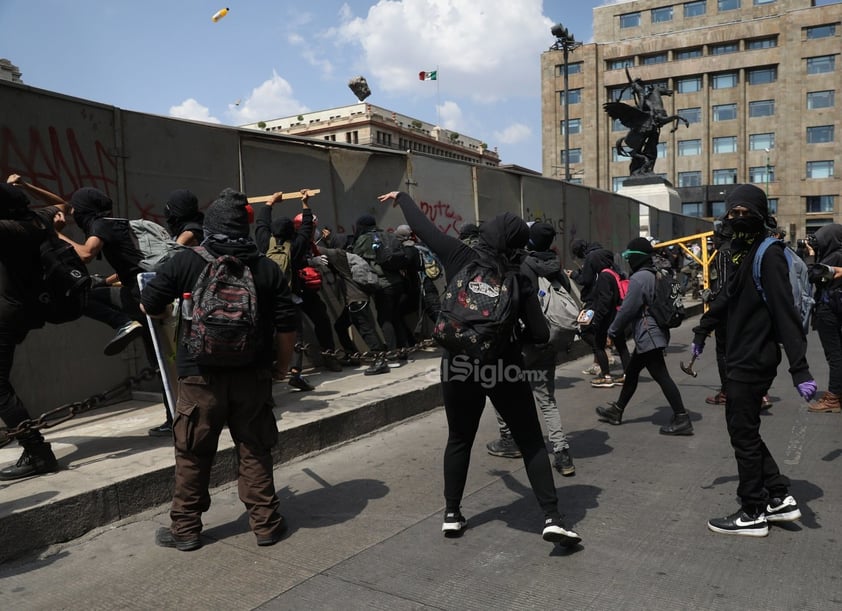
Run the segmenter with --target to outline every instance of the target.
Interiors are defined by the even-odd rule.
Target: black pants
[[[470,369],[459,361],[454,367],[452,357],[445,356],[442,360],[442,388],[448,427],[448,439],[444,454],[444,493],[447,511],[456,511],[461,504],[467,477],[471,452],[487,396],[508,427],[521,453],[531,486],[541,508],[548,517],[558,517],[558,499],[545,443],[529,382],[524,379],[513,381],[498,380],[487,383],[472,380],[472,372],[467,373],[467,379],[453,379],[453,372],[463,373]],[[505,359],[503,363],[504,367],[513,364],[523,369],[523,362],[522,357]]]
[[[720,381],[720,390],[724,390],[727,378],[726,369],[726,344],[727,328],[725,324],[719,324],[714,331],[714,335],[716,343],[715,351],[717,363],[718,373]]]
[[[14,428],[30,417],[11,383],[10,378],[14,360],[14,354],[17,346],[27,335],[29,329],[7,324],[0,324],[0,417],[5,427]],[[43,442],[43,437],[39,431],[33,431],[24,439],[19,440],[21,445],[36,444]]]
[[[318,292],[304,289],[301,294],[302,301],[301,306],[301,310],[311,321],[318,342],[322,350],[335,350],[335,343],[331,328],[331,323],[327,313],[327,309]]]
[[[764,508],[769,497],[783,497],[787,494],[790,483],[789,479],[780,473],[778,466],[766,446],[760,435],[760,415],[762,399],[771,385],[772,380],[756,383],[746,383],[728,379],[726,385],[726,417],[727,427],[737,463],[739,479],[737,493],[743,508],[750,512]]]
[[[377,312],[377,321],[383,332],[386,343],[389,350],[406,347],[410,345],[406,332],[406,327],[402,320],[400,309],[400,299],[403,288],[402,284],[378,290],[374,295],[374,299]]]
[[[369,302],[353,302],[346,306],[334,324],[334,328],[345,351],[351,353],[357,352],[357,348],[348,335],[348,330],[351,324],[356,328],[369,350],[379,352],[386,352],[386,346],[377,333],[377,325]]]
[[[828,391],[836,395],[842,395],[842,319],[832,312],[829,307],[824,304],[819,304],[816,308],[813,319],[815,328],[818,334],[829,369]]]
[[[639,376],[644,366],[660,388],[674,413],[679,414],[685,412],[681,395],[666,366],[663,349],[655,349],[639,354],[636,349],[632,354],[625,372],[625,379],[616,405],[624,409],[628,404],[636,390],[639,380]]]
[[[614,317],[612,315],[607,325],[600,325],[598,328],[593,325],[589,325],[582,330],[581,335],[583,340],[591,347],[595,360],[600,368],[600,372],[602,376],[609,375],[610,371],[610,364],[606,353],[607,341],[607,331]],[[621,333],[615,339],[614,343],[621,361],[624,372],[628,366],[630,360],[630,356],[626,342],[625,335]]]

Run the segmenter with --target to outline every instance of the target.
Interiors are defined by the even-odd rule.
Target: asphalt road
[[[598,422],[593,407],[617,397],[618,389],[592,389],[581,372],[590,359],[580,359],[559,367],[557,397],[577,468],[575,478],[555,477],[566,521],[584,538],[581,546],[570,551],[551,546],[540,538],[542,516],[528,486],[522,461],[490,457],[483,447],[497,432],[492,410],[487,409],[474,451],[463,509],[470,527],[461,539],[443,539],[440,529],[443,508],[441,458],[447,431],[441,409],[315,455],[280,466],[275,473],[283,510],[291,526],[290,535],[273,547],[257,548],[233,485],[217,489],[205,521],[205,547],[189,554],[153,545],[155,528],[169,523],[165,505],[52,548],[36,560],[0,567],[0,604],[7,609],[465,609],[639,609],[673,611],[680,609],[842,609],[838,540],[842,540],[842,494],[838,474],[842,452],[842,415],[809,414],[794,390],[784,364],[770,394],[775,404],[763,418],[763,437],[787,475],[804,514],[801,522],[771,526],[769,537],[760,539],[712,534],[706,529],[706,520],[735,510],[736,468],[725,430],[722,408],[703,403],[718,387],[712,340],[696,366],[698,379],[680,373],[679,360],[689,361],[690,320],[675,335],[667,362],[694,420],[695,436],[672,438],[657,434],[671,414],[655,383],[644,377],[620,427]],[[809,359],[821,390],[826,386],[827,374],[817,336],[811,335]]]

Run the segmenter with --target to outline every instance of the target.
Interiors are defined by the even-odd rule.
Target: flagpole
[[[437,121],[437,126],[441,128],[440,115],[440,88],[438,76],[439,67],[437,63],[436,68],[436,75],[437,97],[436,101]]]

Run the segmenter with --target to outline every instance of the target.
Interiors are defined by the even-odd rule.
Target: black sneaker
[[[30,447],[24,447],[22,455],[14,465],[11,465],[0,470],[0,480],[6,481],[19,479],[36,475],[54,472],[59,470],[57,460],[51,449],[51,445],[45,442],[34,445]]]
[[[156,545],[169,548],[174,548],[180,551],[193,551],[202,547],[202,542],[200,536],[188,539],[176,539],[169,528],[161,527],[156,531],[155,540]]]
[[[596,409],[597,414],[599,415],[601,420],[613,425],[620,425],[622,421],[623,409],[618,406],[615,402],[609,402],[607,407],[598,406]]]
[[[581,542],[581,537],[576,533],[566,527],[560,517],[548,517],[545,521],[542,536],[545,541],[557,543],[563,547],[569,547],[574,546]]]
[[[688,413],[684,413],[675,415],[671,423],[660,428],[660,433],[664,435],[680,436],[683,435],[693,435],[693,427]]]
[[[770,498],[766,510],[766,520],[769,522],[788,522],[800,519],[802,515],[796,501],[793,496],[789,495],[783,498],[776,497]]]
[[[711,531],[723,534],[751,536],[756,537],[764,537],[768,535],[768,526],[766,517],[763,511],[754,516],[750,515],[742,508],[730,515],[722,518],[713,518],[708,521],[708,527]]]
[[[316,388],[310,384],[299,372],[295,374],[291,374],[288,381],[288,385],[301,391],[312,391]]]
[[[156,427],[152,428],[148,430],[148,435],[152,437],[171,437],[173,433],[172,422],[166,422]]]
[[[372,365],[364,370],[364,375],[368,376],[371,375],[377,375],[387,373],[391,370],[385,358],[381,357],[376,359],[372,364]]]
[[[446,512],[444,518],[442,526],[442,531],[445,537],[458,537],[462,535],[467,526],[467,520],[458,510],[455,512]]]
[[[343,369],[342,365],[336,356],[331,354],[323,356],[323,365],[329,370],[335,372],[341,372]]]
[[[270,546],[275,544],[281,540],[288,530],[288,525],[285,519],[281,515],[281,520],[280,522],[271,535],[264,537],[256,537],[257,546]]]
[[[554,468],[563,476],[567,477],[575,475],[575,467],[574,465],[568,449],[562,449],[564,450],[554,452],[555,459],[554,462]]]
[[[136,321],[132,320],[120,327],[117,332],[114,338],[108,343],[104,349],[105,356],[113,356],[123,351],[129,344],[133,340],[141,335],[143,330],[142,324]]]
[[[514,459],[521,458],[522,454],[511,436],[505,436],[490,442],[486,446],[489,454],[495,456]]]

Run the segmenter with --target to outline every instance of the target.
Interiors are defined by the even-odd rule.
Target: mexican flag
[[[428,80],[437,80],[437,71],[432,71],[428,72],[421,71],[419,74],[419,80],[423,81]]]

